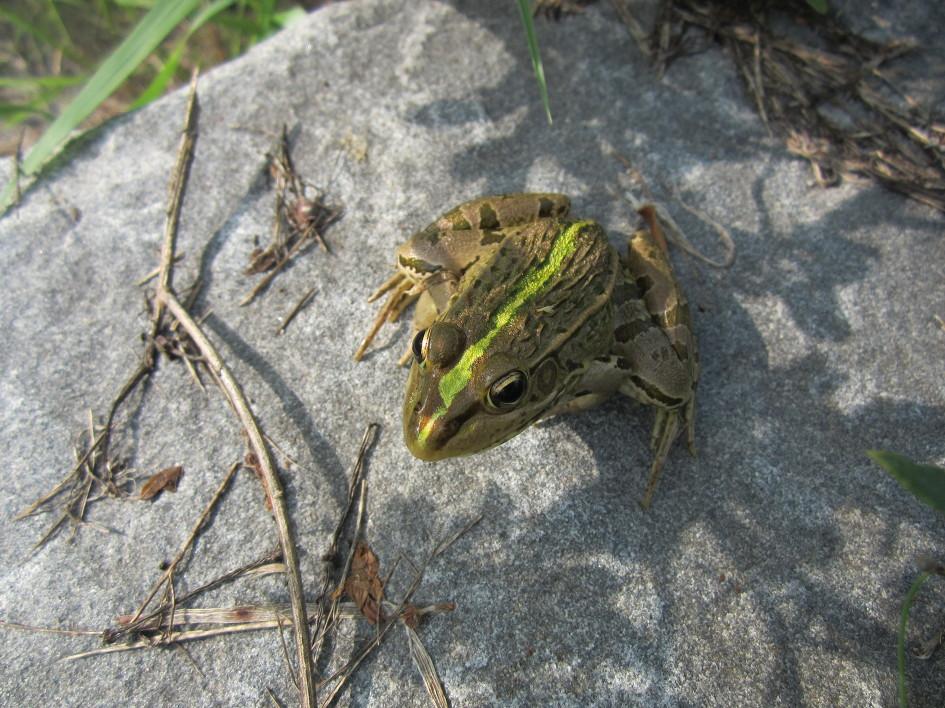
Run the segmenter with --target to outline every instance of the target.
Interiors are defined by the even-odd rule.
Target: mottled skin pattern
[[[541,418],[592,407],[617,391],[656,408],[657,413],[651,441],[654,457],[643,505],[648,506],[671,445],[683,426],[693,451],[695,389],[698,378],[698,362],[689,309],[675,279],[665,251],[648,228],[631,236],[627,256],[620,257],[596,222],[568,220],[569,199],[559,194],[519,194],[484,197],[455,207],[402,245],[397,252],[398,273],[382,288],[393,291],[359,354],[385,319],[393,319],[419,297],[414,320],[413,357],[403,411],[405,443],[418,458],[432,460],[473,453],[504,442]],[[651,217],[650,229],[660,228]]]

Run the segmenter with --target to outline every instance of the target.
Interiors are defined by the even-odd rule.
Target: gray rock
[[[347,474],[368,421],[383,426],[368,467],[367,538],[387,570],[403,555],[419,562],[439,538],[481,513],[483,521],[429,568],[418,602],[456,601],[456,612],[433,618],[419,629],[454,705],[893,705],[899,608],[921,554],[942,558],[945,521],[904,491],[864,455],[867,448],[885,448],[940,465],[945,459],[945,335],[932,316],[945,316],[943,215],[871,185],[812,188],[808,166],[767,136],[725,54],[715,49],[677,61],[658,81],[605,2],[566,22],[538,24],[556,123],[545,123],[515,6],[507,2],[410,3],[377,1],[331,5],[200,81],[200,134],[180,229],[178,285],[204,278],[197,310],[248,394],[267,433],[296,461],[283,472],[310,592],[321,584],[321,556],[344,501]],[[470,197],[497,192],[552,190],[572,194],[576,213],[600,220],[618,243],[633,226],[632,211],[615,193],[623,169],[610,152],[624,154],[645,174],[701,249],[718,250],[712,231],[668,200],[668,184],[733,232],[739,256],[732,270],[715,271],[676,251],[673,259],[694,310],[703,363],[695,460],[675,446],[651,511],[641,512],[652,413],[625,400],[535,427],[497,450],[431,465],[411,458],[399,436],[403,372],[394,365],[406,342],[407,326],[384,329],[374,352],[358,365],[350,357],[376,310],[364,298],[388,274],[395,246],[443,210]],[[91,408],[100,414],[136,362],[147,318],[137,280],[157,265],[168,176],[174,162],[185,95],[180,92],[92,133],[0,225],[4,280],[0,293],[0,432],[6,473],[0,476],[0,619],[50,626],[101,629],[136,607],[243,446],[220,395],[197,391],[180,363],[163,362],[117,444],[141,475],[180,462],[186,469],[179,491],[150,503],[105,501],[92,506],[89,527],[29,555],[48,518],[14,524],[11,517],[56,482],[72,462],[72,442]],[[59,657],[95,646],[95,639],[9,631],[0,632],[0,703],[7,705],[262,705],[269,687],[289,705],[296,699],[273,631],[197,642],[182,651],[134,651],[65,663]],[[311,252],[283,274],[266,296],[247,308],[237,304],[251,284],[241,273],[255,239],[269,236],[272,197],[263,175],[273,135],[285,122],[293,132],[295,165],[347,210],[328,235],[333,255]],[[241,472],[179,582],[181,592],[267,552],[277,541],[254,476]],[[361,669],[343,701],[355,705],[425,705],[427,700],[399,630]],[[270,577],[225,586],[198,603],[203,606],[285,602],[284,584]],[[914,705],[942,705],[945,653],[908,664]],[[918,596],[913,637],[928,637],[941,628],[945,586],[938,578]],[[311,285],[317,296],[281,337],[273,334],[279,320]],[[343,659],[374,630],[351,623],[336,648]],[[395,597],[410,581],[410,564],[401,561],[391,589]],[[362,162],[351,144],[368,147]]]

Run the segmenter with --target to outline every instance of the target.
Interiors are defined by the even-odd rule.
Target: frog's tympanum
[[[385,320],[394,321],[410,303],[417,301],[411,345],[402,362],[412,360],[403,408],[404,437],[409,450],[420,459],[433,460],[478,452],[507,441],[538,420],[564,412],[584,410],[618,392],[657,408],[651,442],[653,461],[642,505],[648,507],[671,444],[685,428],[691,452],[694,444],[694,397],[698,374],[698,358],[688,305],[673,274],[653,208],[640,209],[649,225],[630,236],[627,255],[618,254],[597,222],[569,218],[570,199],[560,194],[534,193],[484,197],[459,205],[410,238],[397,251],[397,273],[372,296],[391,293],[355,357],[359,358]]]

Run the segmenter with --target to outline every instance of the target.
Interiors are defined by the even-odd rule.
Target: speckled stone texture
[[[205,282],[197,307],[272,439],[296,461],[283,472],[309,590],[321,586],[321,556],[345,499],[346,477],[367,422],[383,427],[368,467],[367,538],[387,570],[402,554],[418,562],[440,537],[481,513],[484,520],[430,567],[417,601],[456,601],[457,610],[422,624],[420,632],[455,706],[761,705],[894,705],[898,611],[920,555],[945,557],[945,521],[898,487],[863,452],[877,446],[941,465],[945,460],[945,335],[933,315],[945,316],[945,220],[939,213],[868,184],[818,190],[807,166],[766,133],[727,56],[717,47],[679,60],[658,80],[606,2],[562,23],[537,23],[556,122],[546,125],[515,7],[508,1],[400,2],[377,0],[330,5],[200,81],[200,133],[181,224],[177,283]],[[0,619],[58,627],[102,627],[135,608],[243,447],[234,422],[217,392],[199,393],[180,364],[162,362],[118,445],[141,475],[179,462],[186,469],[178,492],[153,502],[100,502],[71,545],[62,538],[30,557],[47,518],[14,524],[11,517],[58,480],[72,462],[72,442],[90,408],[101,412],[136,361],[147,318],[137,280],[157,265],[168,176],[174,161],[185,96],[180,92],[85,137],[0,225],[0,450]],[[643,172],[698,247],[719,253],[713,231],[672,203],[668,185],[731,230],[739,254],[733,268],[719,272],[675,250],[673,260],[693,308],[702,357],[695,460],[676,445],[650,512],[641,512],[652,412],[623,399],[541,425],[483,455],[431,464],[412,459],[399,437],[403,372],[394,365],[406,342],[407,326],[386,328],[362,364],[350,357],[376,310],[364,298],[388,275],[395,246],[449,206],[487,193],[547,190],[571,194],[576,214],[600,220],[616,245],[631,231],[634,215],[619,195],[623,167],[611,154],[624,154]],[[142,651],[62,663],[58,657],[95,646],[95,639],[0,630],[0,705],[264,705],[269,687],[286,705],[296,701],[277,633],[268,632],[203,641],[180,651]],[[332,255],[312,251],[284,273],[264,297],[247,308],[237,304],[251,284],[241,272],[256,239],[268,239],[273,199],[265,178],[266,154],[283,122],[289,127],[297,170],[346,210],[328,234]],[[260,555],[276,543],[255,477],[241,472],[178,584],[182,592]],[[341,705],[422,707],[428,701],[399,629],[357,675]],[[856,21],[869,25],[880,9],[896,30],[934,39],[945,20],[940,2],[858,9]],[[200,601],[201,606],[284,602],[285,584],[273,576],[226,586]],[[914,705],[938,706],[945,694],[945,652],[908,665]],[[929,637],[943,626],[945,583],[940,578],[919,594],[914,637]],[[284,335],[274,334],[279,320],[312,285],[317,294]],[[372,629],[351,623],[336,648],[343,659]],[[391,589],[395,596],[410,582],[409,564],[402,560]]]

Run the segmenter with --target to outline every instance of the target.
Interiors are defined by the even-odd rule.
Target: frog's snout
[[[414,456],[424,461],[434,461],[453,456],[457,454],[451,450],[450,443],[461,425],[460,421],[444,421],[442,413],[436,411],[431,414],[426,414],[422,411],[418,411],[404,418],[404,434],[405,444]]]

